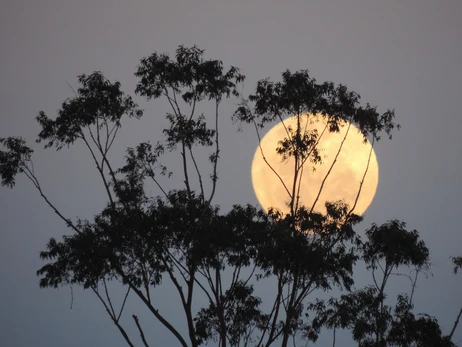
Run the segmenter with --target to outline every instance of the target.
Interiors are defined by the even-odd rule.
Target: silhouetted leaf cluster
[[[6,148],[6,151],[0,151],[0,169],[1,185],[11,187],[15,186],[15,176],[19,173],[23,172],[24,168],[30,161],[33,150],[26,145],[26,141],[20,137],[10,137],[8,138],[0,138],[0,144]]]
[[[141,79],[137,86],[135,92],[140,95],[147,97],[147,99],[157,98],[163,95],[174,97],[168,94],[168,89],[172,89],[175,94],[181,92],[181,96],[184,101],[188,103],[195,101],[200,101],[204,98],[212,99],[221,98],[223,94],[227,97],[233,95],[237,96],[236,84],[243,81],[245,77],[239,73],[239,69],[232,67],[226,72],[223,71],[223,65],[222,61],[216,60],[203,60],[204,51],[195,46],[188,48],[180,45],[176,52],[176,61],[173,61],[168,55],[155,53],[148,57],[142,59],[135,75]]]
[[[380,131],[385,131],[391,138],[391,131],[397,126],[393,121],[395,111],[389,110],[382,114],[377,113],[376,108],[369,105],[359,107],[360,95],[347,89],[344,85],[335,85],[331,82],[326,82],[319,84],[309,74],[308,70],[303,70],[292,73],[287,69],[282,75],[282,82],[273,82],[268,79],[260,80],[257,84],[255,94],[249,96],[249,100],[255,104],[252,110],[246,105],[241,105],[233,116],[238,120],[249,123],[255,121],[261,128],[266,123],[278,120],[289,115],[320,114],[325,117],[330,132],[338,132],[343,122],[347,121],[355,123],[366,139],[370,133],[378,140]]]
[[[36,118],[42,129],[38,137],[37,142],[47,141],[45,148],[53,147],[54,146],[59,150],[64,146],[68,146],[74,143],[76,139],[85,137],[83,130],[91,126],[96,126],[96,132],[100,131],[105,124],[112,123],[118,128],[123,115],[139,118],[144,114],[133,101],[130,96],[124,96],[124,94],[120,89],[120,82],[113,83],[106,79],[101,72],[95,72],[87,76],[84,74],[80,75],[78,79],[82,86],[77,91],[75,96],[65,101],[58,112],[58,117],[54,120],[50,119],[42,110]]]

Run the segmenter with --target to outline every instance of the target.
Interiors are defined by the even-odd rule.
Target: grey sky
[[[94,169],[90,164],[87,154],[78,148],[58,153],[40,150],[33,142],[38,132],[34,118],[41,109],[53,116],[63,100],[73,94],[65,82],[77,87],[76,75],[101,70],[109,79],[121,81],[123,90],[132,96],[136,80],[133,74],[139,59],[155,51],[173,54],[178,45],[196,45],[206,50],[207,58],[220,59],[240,68],[247,78],[243,92],[251,93],[257,80],[266,77],[278,78],[283,69],[308,69],[316,79],[342,83],[361,94],[363,101],[379,106],[379,111],[394,107],[402,130],[396,133],[392,141],[380,141],[376,151],[380,168],[380,179],[376,197],[366,214],[366,221],[357,228],[361,232],[373,222],[382,223],[391,218],[404,219],[410,228],[418,229],[431,250],[434,277],[420,283],[417,294],[417,308],[436,316],[448,332],[462,302],[459,289],[462,279],[452,276],[449,255],[462,255],[462,236],[460,224],[462,125],[460,110],[462,75],[462,3],[458,0],[401,0],[375,1],[365,0],[211,1],[85,0],[4,1],[0,15],[0,136],[23,135],[37,150],[35,157],[36,169],[43,185],[50,197],[70,217],[90,217],[99,211],[105,201]],[[35,272],[42,264],[37,256],[50,237],[58,237],[67,231],[56,217],[42,202],[28,181],[20,179],[15,190],[0,189],[0,271],[2,278],[0,289],[0,346],[124,346],[124,342],[99,303],[90,294],[74,288],[73,310],[69,310],[71,298],[69,287],[58,290],[40,290]],[[257,141],[250,128],[238,134],[230,121],[224,121],[222,159],[219,170],[221,181],[215,202],[227,209],[234,203],[257,203],[250,182],[250,164]],[[116,152],[145,140],[159,141],[166,106],[159,102],[146,103],[136,98],[146,110],[145,120],[124,125]],[[159,345],[173,341],[165,330],[153,323],[151,333]],[[235,105],[229,101],[221,112],[231,115]],[[164,310],[168,309],[168,291],[164,289]],[[462,331],[458,331],[455,340],[462,339]],[[133,303],[134,314],[141,307]]]

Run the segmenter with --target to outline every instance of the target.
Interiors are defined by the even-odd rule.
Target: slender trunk
[[[295,303],[297,294],[297,289],[299,285],[299,278],[298,273],[295,273],[293,283],[292,291],[290,295],[290,299],[287,307],[286,314],[286,320],[283,329],[283,338],[281,346],[283,347],[287,347],[289,339],[290,333],[290,325],[293,318],[294,318],[296,307]]]
[[[185,180],[184,183],[185,183],[188,194],[189,195],[191,195],[191,190],[189,182],[189,177],[187,168],[186,149],[185,141],[183,139],[182,144],[182,151],[181,153],[183,161],[183,168]]]
[[[271,327],[267,342],[265,346],[269,347],[273,340],[276,328],[277,318],[278,318],[281,301],[283,285],[282,280],[283,282],[282,274],[278,274],[278,292],[275,300],[274,309],[274,313],[272,310],[272,314],[274,314],[271,324]],[[264,333],[267,331],[264,331],[261,338],[260,342],[257,345],[257,347],[261,346],[261,342],[263,341]]]
[[[384,298],[383,296],[385,287],[389,274],[391,270],[388,263],[386,263],[385,266],[384,275],[382,283],[379,291],[380,305],[379,309],[376,316],[376,345],[378,346],[382,346],[383,344],[384,327],[383,326],[383,314]]]
[[[298,113],[297,118],[297,127],[295,139],[294,157],[295,161],[294,168],[294,175],[292,189],[292,193],[290,205],[290,210],[293,218],[295,215],[296,210],[295,212],[294,206],[296,198],[295,197],[297,189],[297,184],[299,171],[300,151],[299,144],[300,146],[300,116]]]
[[[217,306],[220,324],[221,328],[220,329],[220,333],[221,347],[226,347],[227,343],[226,337],[227,335],[227,328],[225,320],[225,315],[223,301],[220,299],[222,298],[221,281],[220,271],[218,267],[215,270],[215,286],[217,294]]]

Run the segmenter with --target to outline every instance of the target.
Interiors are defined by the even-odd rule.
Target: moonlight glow
[[[378,183],[378,165],[375,153],[369,142],[364,143],[363,137],[357,128],[352,125],[344,124],[339,133],[330,133],[327,129],[323,132],[326,124],[319,116],[313,124],[306,124],[307,118],[303,117],[301,129],[316,129],[321,136],[317,146],[323,163],[315,165],[309,161],[305,162],[300,190],[300,205],[304,205],[310,210],[321,187],[323,181],[332,166],[331,172],[328,176],[313,210],[325,213],[325,202],[343,200],[352,208],[354,204],[361,185],[361,191],[358,198],[354,212],[359,215],[363,214],[373,200]],[[292,117],[274,126],[261,140],[261,150],[259,146],[255,153],[252,165],[252,182],[259,203],[266,210],[272,207],[288,213],[287,201],[289,201],[289,195],[278,177],[264,160],[263,155],[291,191],[294,174],[294,158],[292,157],[283,162],[281,157],[276,151],[279,141],[286,137],[286,127],[297,128],[296,117]],[[344,138],[344,142],[333,167],[332,165]]]

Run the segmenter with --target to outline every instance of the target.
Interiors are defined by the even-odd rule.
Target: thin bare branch
[[[192,108],[191,113],[189,119],[190,121],[193,117],[195,112],[195,108],[197,99],[196,100],[196,96],[195,94],[193,100],[192,104]]]
[[[87,127],[87,128],[89,132],[90,136],[90,137],[97,148],[100,149],[99,146],[99,144],[97,140],[93,134],[93,131],[92,131],[90,126]]]
[[[172,109],[175,114],[175,115],[178,119],[181,115],[182,114],[178,114],[176,109],[175,108],[174,104],[174,100],[171,98],[167,88],[164,88],[164,96],[166,96]],[[175,92],[174,93],[175,95]]]
[[[105,117],[104,116],[103,120],[106,132],[105,142],[104,149],[104,154],[107,154],[108,150],[109,138],[109,126],[107,121]]]
[[[154,170],[152,167],[153,166],[149,166],[148,170],[146,170],[148,177],[150,177],[157,186],[168,200],[170,201],[170,199],[167,193],[163,188],[155,177]]]
[[[298,177],[301,168],[300,161],[299,145],[300,133],[301,132],[300,127],[301,127],[300,120],[301,115],[297,114],[296,116],[297,120],[296,139],[295,143],[294,156],[294,173],[292,187],[292,192],[289,207],[290,205],[290,213],[294,216],[295,216],[295,212],[294,205],[296,201],[296,196]]]
[[[375,285],[378,290],[380,289],[376,280],[375,273],[375,268],[372,268],[372,274],[373,280]]]
[[[384,275],[385,273],[385,271],[380,263],[381,262],[377,262],[377,263],[381,270]]]
[[[162,263],[163,263],[167,270],[167,274],[168,273],[171,280],[178,292],[180,296],[181,301],[184,307],[185,304],[186,306],[186,300],[181,286],[176,278],[173,273],[173,271],[169,265],[166,259],[162,256],[161,257]]]
[[[81,137],[90,152],[93,159],[96,165],[97,169],[100,174],[107,194],[109,199],[112,206],[114,206],[114,200],[111,191],[102,167],[99,163],[93,150],[90,145],[82,131],[81,136]],[[105,157],[106,156],[103,156],[103,161]]]
[[[297,195],[297,201],[295,210],[298,210],[299,204],[300,192],[301,186],[301,182],[303,175],[304,170],[304,166],[306,162],[310,157],[311,153],[316,149],[328,126],[327,122],[325,126],[321,133],[317,138],[316,142],[308,152],[302,162],[300,166],[301,170]],[[306,133],[309,120],[307,120],[305,126],[305,133]]]
[[[143,294],[130,280],[120,268],[116,267],[115,270],[137,295],[142,301],[154,316],[174,335],[183,347],[188,347],[187,343],[179,332],[174,328],[172,324],[165,319],[159,312],[159,310],[154,308],[153,306],[147,299]]]
[[[336,343],[336,328],[334,324],[333,331],[333,345],[331,346],[335,347]]]
[[[237,283],[240,274],[241,266],[236,266],[233,271],[230,287],[231,288],[233,288],[234,284]]]
[[[141,338],[143,343],[145,347],[149,347],[149,346],[145,338],[145,336],[140,324],[139,321],[138,317],[136,315],[132,315],[133,318],[140,333]]]
[[[358,200],[364,183],[366,175],[368,171],[370,163],[371,157],[373,150],[375,139],[375,135],[372,140],[371,147],[369,153],[368,159],[366,167],[364,174],[360,183],[360,187],[359,187],[357,195],[354,202],[353,206],[348,214],[349,215],[353,212],[356,207],[357,203]]]
[[[78,95],[74,88],[69,84],[70,83],[66,81],[66,83],[72,91],[73,92],[75,97],[78,98]]]
[[[71,284],[70,286],[71,296],[71,300],[70,309],[74,308],[73,307],[74,296],[73,295],[73,288]]]
[[[98,290],[93,286],[91,286],[91,288],[98,298],[103,304],[112,321],[117,327],[126,341],[130,347],[134,347],[134,345],[129,338],[127,334],[116,318],[115,315],[113,315],[108,306],[104,300],[101,296]]]
[[[182,144],[182,151],[181,153],[183,161],[183,168],[185,181],[183,182],[185,183],[188,194],[189,195],[193,194],[192,193],[192,191],[190,187],[188,171],[187,166],[186,152],[185,154],[186,148],[185,142],[183,139]]]
[[[312,288],[313,281],[312,280],[305,284],[304,284],[302,289],[296,298],[293,305],[294,308],[298,307],[309,294],[313,292],[316,288],[317,287]]]
[[[298,182],[297,193],[295,197],[296,201],[295,206],[295,211],[298,211],[300,198],[300,194],[302,178],[303,178],[304,168],[303,163],[301,166]]]
[[[102,280],[105,292],[106,298],[109,304],[109,306],[111,310],[112,315],[114,318],[115,320],[116,316],[115,311],[110,298],[106,282],[104,276]]]
[[[174,103],[177,109],[178,114],[182,116],[181,110],[178,104],[177,98],[176,96],[177,94],[174,90],[173,95],[173,97]]]
[[[127,299],[130,292],[131,288],[129,287],[126,294],[125,294],[123,302],[121,306],[121,308],[117,317],[117,321],[119,321],[125,306],[126,302]]]
[[[218,179],[217,174],[217,167],[220,150],[219,145],[219,141],[218,120],[219,113],[218,111],[220,102],[217,99],[215,106],[215,153],[213,154],[214,158],[213,164],[212,185],[212,191],[210,196],[208,200],[209,205],[210,204],[214,196],[216,188],[216,184]]]
[[[202,176],[198,167],[197,163],[193,154],[192,147],[190,146],[188,146],[189,152],[195,168],[198,178],[200,186],[202,200],[206,199],[205,198],[204,189],[203,185]]]
[[[313,212],[313,211],[322,191],[325,183],[331,172],[335,164],[342,149],[344,143],[348,135],[351,126],[351,122],[348,122],[348,127],[344,137],[342,140],[338,150],[332,163],[321,184],[320,188],[311,208],[310,213]]]
[[[265,155],[264,154],[263,149],[261,145],[261,138],[260,134],[258,130],[258,127],[255,121],[254,120],[254,124],[256,131],[257,135],[259,144],[259,148],[263,159],[268,166],[273,172],[277,177],[282,184],[289,197],[292,198],[291,194],[284,181],[282,178],[273,167],[267,160]]]
[[[278,277],[278,291],[274,302],[273,307],[268,318],[268,321],[264,329],[261,337],[257,347],[260,347],[262,343],[268,328],[270,328],[268,339],[266,345],[264,346],[269,347],[274,340],[274,336],[277,335],[276,332],[277,319],[278,319],[281,302],[283,287],[282,275],[280,274]],[[273,321],[270,323],[271,319]]]
[[[256,269],[257,265],[255,264],[250,274],[246,280],[245,282],[244,280],[244,284],[247,285],[247,284],[253,276]]]
[[[111,148],[117,134],[120,128],[120,124],[116,123],[111,130],[108,135],[108,139],[110,137],[113,131],[114,131],[114,134],[113,134],[108,146],[107,147],[107,152]]]
[[[100,130],[99,117],[96,117],[96,131],[97,135],[98,147],[99,148],[101,152],[103,152],[102,148],[101,139]]]
[[[283,118],[282,118],[281,114],[278,113],[277,115],[286,132],[287,137],[288,135],[288,140],[291,141],[292,141],[292,137],[289,131],[289,130],[286,125]]]
[[[452,338],[457,327],[459,323],[460,318],[462,314],[462,308],[461,308],[456,319],[449,335],[449,339],[452,340]]]
[[[412,282],[412,288],[410,298],[410,304],[412,304],[413,299],[416,287],[417,281],[418,276],[420,272],[420,269],[417,269],[416,272],[414,280]]]
[[[171,254],[172,253],[167,250],[169,256],[172,261],[173,265],[177,268],[185,283],[189,282],[184,274],[185,273],[187,273],[189,277],[189,271]],[[202,284],[195,276],[194,279],[196,283],[204,292],[210,301],[211,302],[212,302],[212,298],[211,298],[210,294]],[[198,270],[198,274],[199,273],[206,278],[207,278],[205,274],[201,271]]]
[[[34,185],[38,191],[40,195],[51,209],[65,222],[66,226],[67,226],[74,230],[76,233],[81,234],[81,231],[74,225],[70,219],[64,217],[63,215],[50,201],[44,193],[41,187],[37,178],[36,177],[28,167],[25,163],[22,163],[24,171],[23,173],[24,173]]]

